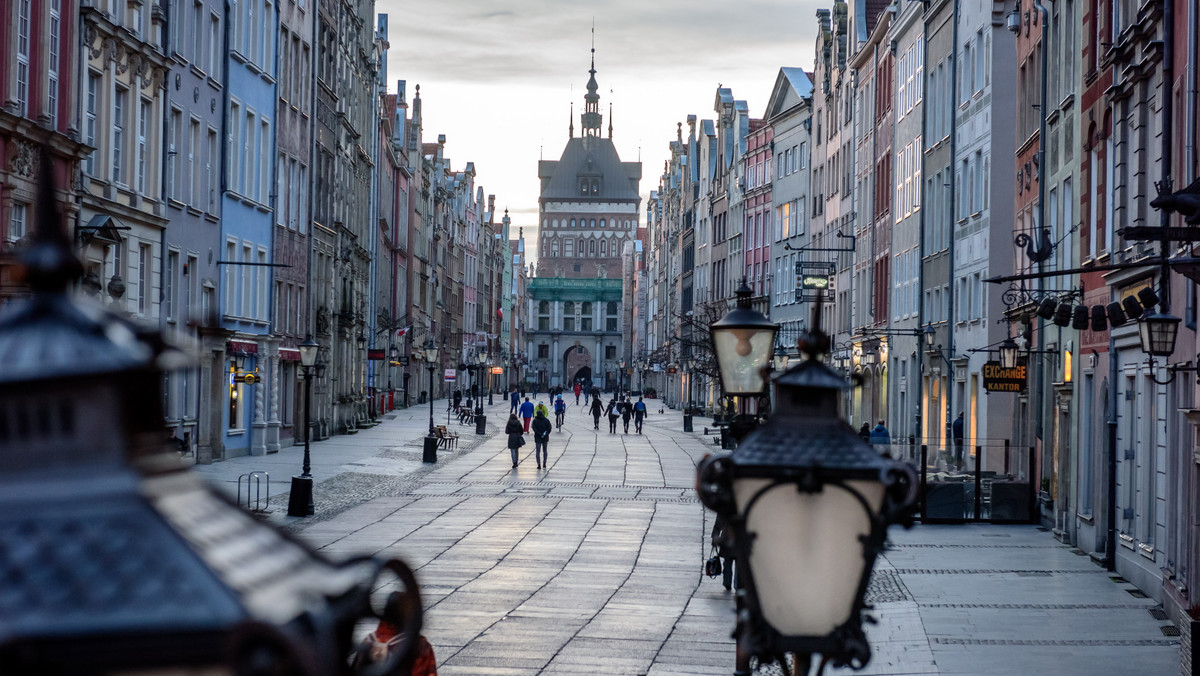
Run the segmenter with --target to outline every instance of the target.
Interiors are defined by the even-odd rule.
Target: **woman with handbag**
[[[515,414],[511,414],[505,428],[505,433],[508,434],[508,448],[510,449],[512,461],[512,467],[515,468],[519,465],[518,450],[525,442],[523,437],[524,427]]]
[[[722,561],[721,571],[724,589],[729,590],[737,583],[736,577],[734,549],[730,540],[732,536],[728,531],[724,520],[718,515],[715,519],[711,535],[711,544]]]

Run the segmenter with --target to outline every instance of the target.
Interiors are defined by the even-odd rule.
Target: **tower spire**
[[[612,122],[613,118],[613,108],[611,100],[610,102],[610,106],[608,128],[608,137],[611,141],[613,133],[613,126]]]
[[[573,101],[570,105],[569,128],[569,138],[573,138],[574,134],[574,126],[573,121],[574,117],[573,108]]]
[[[581,124],[583,136],[600,136],[602,125],[602,116],[599,112],[599,103],[598,84],[596,80],[594,36],[595,32],[593,19],[591,57],[591,66],[589,70],[589,80],[587,84],[587,93],[585,97],[585,111],[581,117]]]

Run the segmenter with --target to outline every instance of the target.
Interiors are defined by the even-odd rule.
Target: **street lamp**
[[[623,359],[619,361],[619,366],[620,370],[618,376],[618,391],[625,391],[624,382],[625,374],[627,366],[627,361]]]
[[[797,673],[803,673],[816,652],[836,666],[862,667],[870,660],[870,648],[862,628],[867,584],[877,556],[882,550],[889,524],[910,524],[918,486],[915,471],[906,463],[886,459],[859,438],[837,412],[838,395],[850,385],[820,361],[816,351],[806,351],[806,360],[775,380],[778,407],[767,423],[746,437],[735,453],[709,456],[697,467],[697,491],[701,502],[718,513],[729,526],[729,540],[738,561],[742,604],[735,631],[739,668],[747,667],[751,656],[767,661],[789,651],[797,655]]]
[[[999,353],[999,359],[1001,367],[1007,369],[1016,367],[1018,356],[1018,344],[1010,337],[1004,340],[1000,345],[998,349]]]
[[[303,430],[304,438],[304,451],[301,475],[292,477],[289,499],[288,516],[303,517],[313,515],[315,511],[313,499],[313,480],[310,470],[311,383],[319,351],[319,345],[309,333],[303,342],[299,344],[300,359],[305,383],[304,424]]]
[[[774,340],[779,327],[759,312],[750,308],[750,298],[753,292],[743,283],[737,291],[738,305],[709,327],[718,364],[724,394],[737,396],[760,395],[766,390],[765,368],[771,362]]]
[[[1152,315],[1144,316],[1139,325],[1139,332],[1142,351],[1152,356],[1169,357],[1174,351],[1178,328],[1181,321],[1178,317],[1164,313],[1157,313]]]
[[[437,367],[436,364],[438,360],[438,349],[434,343],[431,341],[426,343],[424,350],[422,355],[427,363],[427,367],[429,371],[429,400],[430,406],[429,435],[433,437],[435,428],[434,423],[433,391],[434,381],[434,374]]]

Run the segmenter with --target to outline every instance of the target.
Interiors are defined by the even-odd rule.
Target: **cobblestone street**
[[[260,469],[271,473],[270,520],[283,524],[333,558],[365,553],[400,556],[416,569],[428,611],[425,633],[436,650],[440,674],[727,674],[733,672],[733,596],[701,574],[712,519],[693,495],[694,463],[714,448],[711,436],[683,432],[679,413],[658,414],[657,401],[653,405],[643,435],[596,432],[581,407],[569,406],[566,426],[551,436],[548,470],[534,467],[531,438],[514,470],[499,428],[507,417],[507,404],[489,407],[488,435],[476,436],[472,426],[450,425],[461,437],[458,449],[441,450],[437,465],[421,464],[420,437],[428,427],[428,408],[397,411],[377,427],[312,445],[317,514],[305,520],[285,517],[288,477],[299,468],[300,447],[267,456],[238,458],[196,468],[236,495],[238,475]],[[1033,526],[967,525],[893,530],[889,549],[880,560],[868,594],[879,623],[868,627],[874,655],[866,674],[1179,674],[1179,640],[1163,632],[1171,624],[1154,616],[1155,602],[1129,593],[1134,588]],[[444,402],[435,402],[435,411],[445,420]]]

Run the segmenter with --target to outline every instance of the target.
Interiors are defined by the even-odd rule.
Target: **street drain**
[[[1110,580],[1114,582],[1115,583],[1125,583],[1126,581],[1125,579],[1119,576],[1110,576]]]
[[[1050,577],[1052,574],[1048,571],[1017,571],[1017,575],[1021,577]]]
[[[1147,611],[1154,619],[1159,620],[1167,620],[1168,616],[1164,609],[1158,608],[1151,608]]]
[[[1159,628],[1164,636],[1173,637],[1177,637],[1181,635],[1180,630],[1176,626],[1172,625],[1164,625]]]
[[[1139,589],[1128,589],[1125,591],[1135,598],[1148,598],[1146,594]]]

